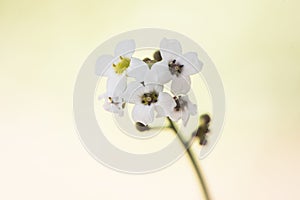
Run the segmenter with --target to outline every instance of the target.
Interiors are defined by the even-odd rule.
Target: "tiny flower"
[[[164,67],[164,64],[161,62],[157,62],[155,63],[150,60],[150,62],[148,59],[144,59],[144,61],[137,59],[131,60],[133,64],[134,62],[134,67],[135,69],[128,72],[128,76],[133,77],[138,81],[140,82],[151,83],[164,84],[170,81],[171,79],[171,75],[168,68]]]
[[[177,40],[173,39],[169,39],[163,38],[160,44],[160,52],[163,60],[160,65],[164,67],[164,70],[168,69],[171,75],[172,82],[171,87],[172,92],[176,94],[186,94],[190,89],[190,85],[191,81],[189,76],[197,73],[201,71],[203,64],[198,58],[197,53],[193,52],[188,52],[182,55],[182,49],[180,44]]]
[[[124,98],[120,97],[112,97],[108,96],[105,94],[99,96],[99,99],[105,99],[105,103],[104,103],[103,107],[106,111],[117,114],[120,116],[123,116],[124,112],[125,104]]]
[[[190,101],[188,97],[189,96],[175,96],[173,99],[176,104],[169,112],[168,114],[170,118],[174,121],[179,121],[177,120],[181,119],[185,127],[190,117],[190,115],[195,115],[197,112],[197,106]]]
[[[154,113],[156,112],[160,115],[166,115],[166,111],[177,105],[172,98],[168,93],[163,92],[163,86],[159,84],[142,84],[138,82],[134,82],[129,84],[127,89],[126,96],[128,102],[135,104],[132,113],[132,117],[135,122],[139,122],[145,125],[147,125],[152,122],[153,122],[154,118]]]
[[[115,49],[114,56],[110,55],[103,55],[98,58],[96,64],[96,74],[100,76],[104,76],[108,77],[107,86],[107,91],[109,92],[113,92],[116,90],[124,91],[126,88],[127,83],[126,78],[127,72],[131,70],[135,70],[135,68],[132,62],[132,56],[135,50],[135,44],[134,40],[124,40],[126,41],[122,41],[116,45]]]

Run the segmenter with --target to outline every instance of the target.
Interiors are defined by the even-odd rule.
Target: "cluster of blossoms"
[[[132,112],[132,118],[135,122],[147,125],[153,121],[155,117],[168,117],[174,121],[182,120],[185,127],[190,116],[197,114],[197,106],[191,102],[188,96],[190,89],[191,81],[190,76],[201,71],[203,65],[195,52],[188,52],[183,54],[181,46],[177,40],[163,38],[160,43],[160,49],[154,55],[154,60],[147,58],[143,60],[133,57],[136,48],[134,40],[126,40],[121,42],[116,45],[114,55],[103,55],[98,58],[96,65],[96,75],[107,77],[106,92],[98,97],[105,100],[103,108],[108,111],[122,116],[124,111],[125,106],[129,103],[134,105]],[[163,88],[170,83],[170,93],[166,92]]]

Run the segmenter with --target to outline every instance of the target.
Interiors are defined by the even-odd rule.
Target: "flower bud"
[[[144,124],[140,122],[136,122],[136,124],[135,125],[137,130],[142,132],[145,131],[149,130],[150,129],[148,125],[144,125]]]
[[[154,60],[159,61],[163,60],[162,59],[161,54],[159,50],[158,50],[153,54]]]

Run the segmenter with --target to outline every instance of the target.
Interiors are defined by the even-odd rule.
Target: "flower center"
[[[118,106],[120,103],[123,109],[125,108],[125,102],[121,102],[117,100],[118,101],[115,101],[111,98],[113,97],[108,97],[108,100],[110,104],[113,104],[117,106]]]
[[[130,59],[128,58],[127,58],[120,56],[120,60],[117,64],[113,64],[113,68],[114,68],[116,74],[121,74],[129,67],[130,63]]]
[[[176,64],[176,60],[173,60],[168,63],[169,69],[172,75],[180,76],[178,75],[182,72],[184,65],[182,65],[179,63],[177,62]]]
[[[153,92],[145,93],[143,94],[141,98],[141,103],[145,105],[151,105],[151,103],[156,103],[158,100],[158,93],[154,91],[151,91]]]
[[[176,97],[176,96],[172,98],[175,100],[176,106],[174,108],[175,112],[176,111],[184,110],[184,107],[187,106],[187,102],[182,99],[181,96]]]

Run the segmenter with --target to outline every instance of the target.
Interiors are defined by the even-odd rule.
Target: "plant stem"
[[[201,171],[199,164],[198,164],[196,159],[193,153],[189,147],[188,146],[188,145],[184,140],[180,133],[177,129],[175,125],[172,120],[168,117],[167,118],[170,124],[170,127],[175,133],[178,137],[180,141],[186,150],[195,171],[198,177],[198,179],[199,181],[205,196],[206,200],[211,200],[207,186],[202,172]]]

